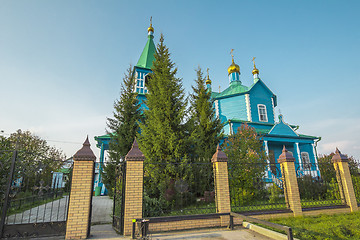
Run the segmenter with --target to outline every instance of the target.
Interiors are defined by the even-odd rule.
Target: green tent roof
[[[136,66],[139,67],[150,69],[151,69],[153,62],[154,60],[155,62],[155,57],[154,55],[156,52],[155,44],[154,44],[152,35],[148,35],[148,40],[140,57]]]
[[[216,93],[214,92],[212,93],[212,97],[217,98],[225,97],[233,95],[247,92],[249,90],[248,87],[245,86],[240,83],[242,82],[236,81],[235,81],[231,83],[229,87],[220,93]]]

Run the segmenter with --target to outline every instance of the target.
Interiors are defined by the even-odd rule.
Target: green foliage
[[[0,136],[0,203],[3,198],[7,186],[11,163],[14,155],[14,151],[17,150],[17,154],[15,167],[13,181],[19,180],[18,183],[22,187],[19,189],[13,189],[20,197],[23,193],[20,191],[33,191],[33,186],[39,186],[39,184],[42,180],[45,184],[50,184],[51,182],[53,172],[57,172],[62,166],[64,162],[65,156],[61,151],[48,145],[46,141],[28,131],[24,131],[18,130],[17,132],[13,133],[8,137]]]
[[[317,200],[326,199],[326,198],[328,187],[324,182],[319,179],[314,179],[312,176],[306,175],[298,179],[298,183],[300,195],[301,200],[302,199],[313,200]]]
[[[360,212],[356,212],[352,213],[331,215],[323,215],[303,217],[293,217],[287,218],[271,219],[271,223],[272,222],[291,227],[293,229],[294,237],[299,239],[306,240],[340,239],[360,239],[360,231],[358,230],[360,225]]]
[[[191,142],[194,149],[194,158],[202,158],[208,161],[216,151],[216,147],[219,143],[223,136],[222,131],[223,125],[218,117],[216,117],[212,99],[211,98],[211,92],[206,89],[205,84],[205,78],[200,67],[196,71],[197,75],[197,79],[195,81],[195,86],[192,86],[193,92],[190,96],[190,100],[191,104],[190,109],[190,118],[188,123],[190,127],[191,135]]]
[[[223,143],[224,151],[228,157],[229,179],[229,183],[231,195],[231,201],[243,204],[248,203],[255,199],[263,199],[265,196],[265,184],[263,181],[263,176],[266,166],[266,156],[261,141],[254,128],[250,127],[246,124],[243,124],[234,135],[232,135]]]
[[[122,82],[120,96],[119,100],[116,100],[114,104],[113,118],[107,118],[108,135],[110,133],[111,139],[108,152],[110,161],[104,168],[103,180],[111,196],[114,186],[115,172],[115,168],[119,163],[124,158],[131,148],[132,144],[134,141],[135,137],[139,130],[139,121],[141,121],[141,114],[139,102],[137,99],[137,93],[133,92],[135,84],[133,67],[130,65],[125,74]]]
[[[186,137],[184,120],[186,107],[184,90],[180,79],[176,77],[177,70],[170,58],[170,54],[168,49],[165,45],[163,35],[161,35],[159,44],[157,46],[157,50],[150,77],[149,83],[147,84],[148,92],[146,104],[149,109],[144,111],[145,121],[140,123],[141,133],[139,137],[139,145],[147,160],[164,161],[168,161],[183,158],[186,154],[186,142],[188,138]],[[169,176],[174,176],[176,172],[172,172],[168,169]]]
[[[328,188],[326,194],[326,199],[333,199],[333,200],[337,199],[341,199],[340,193],[339,190],[339,186],[337,180],[334,178],[332,178],[330,182],[328,184]]]
[[[352,176],[352,181],[353,185],[356,198],[359,203],[360,201],[360,176],[356,175],[352,175],[351,178]]]
[[[274,183],[273,183],[269,189],[268,189],[270,193],[269,200],[270,203],[275,203],[279,202],[283,199],[282,195],[284,194],[284,191]]]
[[[319,168],[322,179],[326,182],[330,182],[332,178],[336,178],[336,173],[333,164],[331,160],[335,153],[331,153],[327,155],[326,154],[322,155],[318,158]],[[359,163],[354,157],[350,156],[348,158],[349,163],[349,167],[351,175],[356,176],[360,175],[359,174]]]

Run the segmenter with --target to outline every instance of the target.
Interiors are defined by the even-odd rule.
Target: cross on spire
[[[233,53],[234,49],[231,49],[230,54],[232,58],[232,61],[234,61],[234,57]]]

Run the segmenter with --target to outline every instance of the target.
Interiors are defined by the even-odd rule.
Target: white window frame
[[[258,104],[257,106],[258,110],[259,121],[262,122],[268,122],[268,118],[267,113],[266,105],[262,104]],[[262,115],[266,118],[263,120],[261,118],[260,107],[264,107],[263,108],[265,111],[265,115]]]
[[[301,152],[301,157],[303,168],[303,169],[310,170],[311,170],[311,166],[310,157],[308,152]]]

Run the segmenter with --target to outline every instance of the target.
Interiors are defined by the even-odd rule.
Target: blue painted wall
[[[258,104],[264,104],[266,107],[268,122],[266,123],[274,123],[274,113],[272,105],[272,101],[271,99],[273,95],[261,84],[259,82],[253,86],[250,91],[250,101],[252,120],[254,122],[260,122],[259,119],[258,108]]]
[[[219,116],[221,121],[224,122],[228,120],[228,119],[232,119],[247,120],[247,112],[246,107],[245,96],[243,95],[239,95],[237,96],[220,99],[218,100],[219,106]]]

